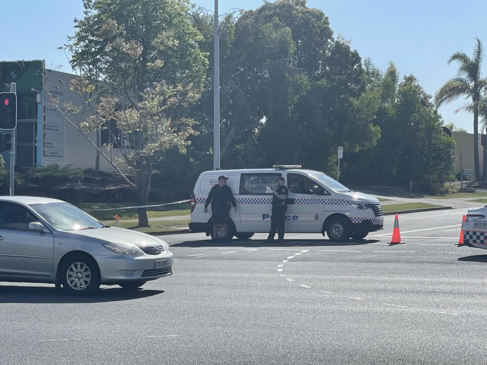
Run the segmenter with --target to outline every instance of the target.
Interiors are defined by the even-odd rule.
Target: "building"
[[[110,143],[110,137],[114,133],[91,132],[86,134],[80,130],[79,126],[90,114],[90,110],[78,94],[72,91],[70,85],[75,75],[44,68],[44,61],[19,61],[15,62],[0,62],[0,92],[9,91],[9,84],[15,81],[17,96],[17,128],[16,143],[17,149],[16,166],[18,170],[55,164],[62,166],[71,166],[77,168],[96,168],[99,157],[99,170],[110,172],[115,171],[112,165],[98,154],[92,143],[99,146]],[[121,157],[120,150],[116,148],[101,149],[113,164]],[[70,123],[56,106],[62,109],[68,104],[75,106],[80,111],[69,116]],[[8,166],[8,152],[3,155]]]
[[[455,150],[455,174],[460,174],[462,170],[470,170],[474,171],[474,152],[473,148],[474,139],[474,135],[466,132],[452,132],[452,136],[456,143]],[[479,161],[481,169],[483,171],[484,151],[484,147],[481,142],[481,135],[478,136],[479,146]]]

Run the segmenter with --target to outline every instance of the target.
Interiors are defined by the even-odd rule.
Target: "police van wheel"
[[[328,225],[327,230],[327,234],[330,240],[340,242],[346,241],[350,236],[350,225],[346,218],[336,217],[331,220]]]
[[[243,240],[247,240],[253,236],[255,234],[253,233],[248,233],[238,232],[240,233],[236,233],[236,237],[237,235],[238,239]]]

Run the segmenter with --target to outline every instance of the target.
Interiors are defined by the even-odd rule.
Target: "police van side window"
[[[250,173],[246,174],[241,174],[240,189],[239,191],[240,195],[268,195],[272,194],[275,189],[276,185],[276,179],[281,176],[281,174],[275,173]]]
[[[329,193],[314,181],[301,174],[294,174],[290,173],[288,176],[288,188],[290,192],[298,194],[319,195],[329,195]]]

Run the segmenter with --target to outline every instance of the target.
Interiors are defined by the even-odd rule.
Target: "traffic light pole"
[[[11,196],[15,195],[15,174],[16,152],[16,129],[11,130],[11,149],[9,154],[10,158],[9,175],[10,182],[9,185],[9,195]],[[16,83],[11,83],[10,86],[10,92],[16,93]]]

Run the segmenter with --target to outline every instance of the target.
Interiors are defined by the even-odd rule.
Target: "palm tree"
[[[456,61],[460,64],[457,77],[450,80],[444,84],[436,94],[435,99],[437,108],[443,103],[452,101],[460,96],[466,96],[472,101],[458,110],[464,109],[473,112],[474,148],[474,161],[475,175],[476,179],[480,179],[479,150],[478,142],[479,110],[479,104],[483,93],[487,86],[487,79],[481,79],[480,69],[482,58],[482,46],[480,40],[476,38],[477,44],[473,54],[473,58],[468,57],[465,53],[461,52],[454,53],[450,58],[448,62]]]

